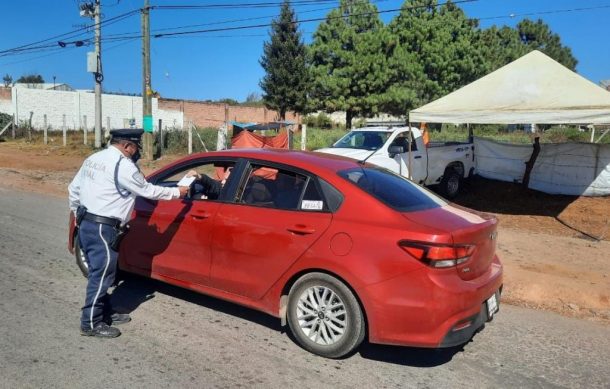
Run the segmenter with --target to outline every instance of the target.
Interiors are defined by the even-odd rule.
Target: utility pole
[[[101,61],[101,0],[95,0],[95,9],[94,13],[95,27],[95,53],[97,65],[97,69],[94,74],[95,82],[95,141],[94,145],[96,149],[101,147],[102,112],[102,98],[101,94],[102,90],[102,81],[103,79]]]
[[[95,52],[87,52],[87,71],[93,73],[95,82],[95,131],[95,141],[94,145],[97,149],[101,147],[102,108],[101,99],[102,84],[103,78],[101,58],[101,0],[96,0],[92,3],[89,2],[80,4],[80,16],[94,19],[95,43]],[[60,47],[65,47],[67,43],[59,42]],[[55,75],[53,78],[55,84]]]
[[[143,126],[144,132],[143,137],[144,157],[151,160],[154,158],[153,151],[153,128],[152,105],[151,73],[150,50],[150,31],[149,16],[150,12],[149,0],[145,0],[141,18],[141,25],[143,41],[142,47],[143,61],[143,90],[142,94],[143,114]]]

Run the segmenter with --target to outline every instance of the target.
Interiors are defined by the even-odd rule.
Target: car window
[[[392,146],[402,146],[406,153],[409,149],[409,132],[404,132],[400,134],[392,141],[391,147]],[[413,151],[417,151],[417,144],[414,140],[411,146],[411,150]]]
[[[191,187],[190,195],[186,200],[218,200],[222,195],[235,163],[234,161],[206,161],[196,162],[176,168],[160,178],[156,181],[156,185],[167,186],[174,186],[191,170],[193,170],[202,176],[202,179],[194,182]]]
[[[332,147],[335,148],[351,148],[372,150],[376,150],[383,146],[391,134],[391,132],[383,131],[351,131],[335,143]]]
[[[317,211],[327,211],[328,207],[325,202],[321,193],[316,184],[314,179],[299,173],[287,170],[261,165],[252,165],[248,171],[247,178],[242,193],[238,201],[247,204],[256,206],[290,210]]]
[[[371,167],[359,167],[345,170],[338,172],[339,175],[353,184],[397,211],[404,212],[423,210],[440,207],[446,205],[446,201],[427,190],[403,177],[384,169]]]

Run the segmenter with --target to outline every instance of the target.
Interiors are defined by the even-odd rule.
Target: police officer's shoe
[[[97,324],[93,329],[87,328],[81,328],[81,335],[86,336],[91,336],[105,338],[113,338],[117,337],[122,334],[119,329],[110,326],[103,322]]]
[[[131,321],[131,318],[129,314],[115,312],[110,315],[106,321],[107,324],[112,325],[118,325],[127,323]]]

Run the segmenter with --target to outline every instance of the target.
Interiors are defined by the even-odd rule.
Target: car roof
[[[417,133],[419,130],[417,127],[413,126],[410,127],[402,125],[404,126],[377,126],[357,128],[350,130],[353,132],[393,132],[397,130],[405,131],[412,130]]]
[[[336,155],[315,152],[269,148],[241,148],[225,150],[197,153],[175,162],[176,164],[204,157],[225,157],[255,159],[284,164],[310,171],[317,174],[324,172],[329,173],[333,173],[342,170],[360,166],[356,160],[349,158]]]

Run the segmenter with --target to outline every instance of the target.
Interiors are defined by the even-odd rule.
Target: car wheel
[[[365,336],[365,322],[362,310],[359,303],[353,293],[344,283],[329,275],[322,273],[309,273],[298,280],[290,290],[287,315],[290,329],[299,344],[305,349],[315,354],[329,358],[339,358],[352,352],[360,345]]]
[[[453,169],[449,168],[445,172],[441,181],[440,185],[440,189],[442,193],[446,198],[451,199],[455,198],[458,194],[460,190],[461,186],[461,178],[457,171]]]
[[[78,266],[82,273],[87,279],[89,271],[89,270],[87,261],[84,252],[80,246],[80,244],[78,234],[76,234],[74,238],[74,250],[76,261],[77,266]]]

